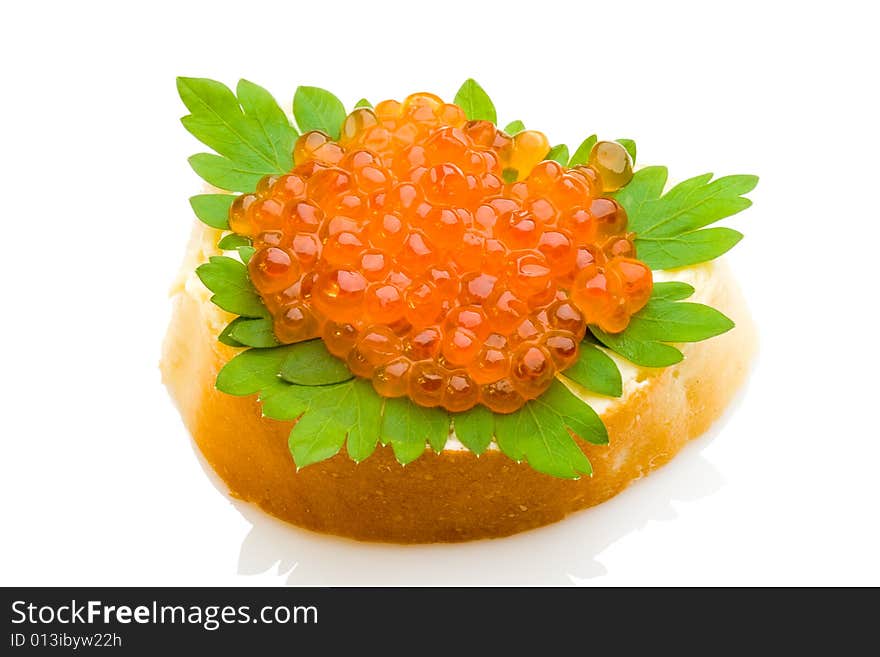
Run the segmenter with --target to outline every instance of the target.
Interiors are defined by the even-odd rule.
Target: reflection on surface
[[[364,543],[320,534],[300,529],[277,520],[250,504],[232,500],[233,505],[252,526],[242,543],[238,567],[240,575],[278,573],[280,583],[299,585],[548,585],[583,584],[607,572],[599,557],[611,544],[652,522],[673,520],[677,515],[673,503],[693,501],[710,495],[722,487],[723,481],[717,469],[702,456],[701,452],[722,429],[742,398],[741,394],[708,434],[686,446],[672,462],[632,485],[618,496],[596,507],[574,514],[555,524],[506,538],[465,543],[409,546]],[[226,495],[226,488],[203,460],[203,466],[219,489]]]
[[[253,525],[242,544],[239,566],[239,574],[260,574],[275,569],[290,584],[327,585],[446,585],[491,584],[553,585],[577,583],[605,574],[606,570],[597,558],[611,543],[651,522],[669,520],[677,516],[671,502],[699,499],[716,491],[722,483],[719,473],[698,451],[705,441],[690,445],[671,463],[604,504],[573,515],[556,524],[507,538],[450,545],[400,546],[364,543],[326,536],[292,527],[265,514],[249,504],[235,503],[241,512]]]

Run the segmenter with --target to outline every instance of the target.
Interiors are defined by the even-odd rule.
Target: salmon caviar
[[[253,193],[237,197],[229,210],[230,229],[251,239],[256,251],[247,265],[250,278],[271,312],[275,336],[284,344],[321,337],[330,353],[346,362],[354,375],[368,379],[382,397],[407,396],[417,404],[460,412],[480,403],[497,413],[511,413],[544,392],[558,373],[574,363],[588,325],[619,333],[650,298],[653,282],[650,269],[638,259],[624,209],[606,194],[630,182],[633,164],[624,148],[615,142],[598,142],[590,154],[588,164],[568,168],[546,159],[550,143],[542,133],[529,130],[509,136],[487,121],[468,121],[462,109],[428,93],[417,93],[401,102],[390,100],[348,114],[337,141],[316,130],[301,135],[294,146],[294,169],[284,175],[263,177]]]
[[[594,145],[589,156],[589,162],[599,175],[602,182],[604,191],[615,191],[629,183],[633,176],[632,161],[626,149],[620,144],[616,142],[601,141]]]

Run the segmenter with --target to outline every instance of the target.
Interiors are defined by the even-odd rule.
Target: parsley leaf
[[[268,312],[259,295],[249,280],[246,267],[243,263],[226,256],[212,256],[208,262],[197,267],[196,272],[203,284],[214,293],[210,300],[221,308],[232,313],[248,317],[268,317]]]
[[[593,147],[598,142],[598,137],[594,134],[585,139],[576,150],[568,162],[568,166],[572,167],[576,165],[586,164],[588,161],[590,153]]]
[[[411,462],[420,456],[424,450],[426,442],[431,445],[433,451],[439,453],[445,445],[449,432],[450,421],[447,413],[441,409],[421,407],[405,397],[386,399],[381,430],[382,443],[390,443],[398,461],[403,464]]]
[[[544,159],[547,160],[552,160],[557,162],[563,166],[566,166],[569,160],[569,150],[566,144],[562,144],[552,147]]]
[[[525,130],[525,126],[523,122],[519,120],[516,120],[509,123],[504,127],[503,131],[508,135],[513,136]]]
[[[313,339],[293,345],[279,372],[282,378],[291,383],[308,386],[315,386],[333,384],[351,379],[353,375],[343,361],[331,355],[327,350],[322,339]]]
[[[262,411],[264,416],[281,421],[291,421],[296,419],[308,409],[314,400],[319,407],[322,403],[322,399],[331,399],[337,394],[341,384],[325,386],[302,386],[288,383],[276,378],[260,390],[259,399],[262,405]]]
[[[652,292],[652,299],[657,300],[661,300],[678,301],[686,299],[693,295],[695,291],[694,287],[687,283],[676,281],[669,281],[667,282],[655,283]]]
[[[636,171],[631,181],[621,189],[613,194],[615,198],[626,210],[628,217],[640,215],[643,206],[647,201],[656,199],[660,197],[666,184],[668,175],[667,168],[662,166],[651,166]]]
[[[665,167],[649,167],[636,173],[630,183],[615,195],[629,216],[629,229],[636,231],[636,244],[639,258],[655,269],[673,269],[712,260],[731,249],[743,237],[740,233],[729,228],[720,227],[703,229],[708,225],[746,209],[752,202],[742,196],[756,187],[758,178],[750,175],[733,175],[712,180],[712,174],[706,174],[689,179],[677,185],[661,196],[667,173]]]
[[[658,283],[654,288],[651,299],[645,307],[633,316],[626,330],[617,334],[609,334],[594,326],[589,327],[593,334],[606,346],[636,364],[647,367],[664,367],[676,364],[683,359],[683,354],[676,348],[666,343],[701,341],[721,334],[733,328],[735,324],[719,311],[703,304],[673,301],[687,291],[680,283]]]
[[[336,414],[325,408],[319,411],[306,412],[296,423],[290,433],[288,442],[291,453],[298,470],[311,464],[325,460],[337,454],[346,440],[346,431],[344,425]],[[349,389],[347,385],[343,388]]]
[[[477,405],[467,411],[453,415],[453,424],[456,436],[462,444],[475,454],[479,455],[485,452],[494,437],[494,415],[489,409],[481,405]]]
[[[206,153],[200,153],[190,157],[188,160],[193,170],[207,182],[217,188],[235,192],[248,192],[254,189],[261,178],[268,174],[263,168],[243,164],[239,164],[225,157]]]
[[[346,113],[343,103],[333,94],[325,89],[309,86],[299,86],[295,93],[293,103],[293,113],[300,130],[304,132],[319,130],[327,134],[333,139],[338,139],[342,125],[346,117]]]
[[[240,103],[246,115],[251,118],[259,126],[264,138],[264,143],[270,145],[272,154],[271,161],[274,171],[284,172],[290,170],[293,165],[292,151],[298,134],[279,105],[267,90],[260,86],[243,79],[238,82],[236,90]]]
[[[241,317],[237,317],[228,324],[218,336],[218,341],[229,346],[238,348],[246,346],[231,337],[231,333],[235,326],[240,323],[248,320],[248,318]]]
[[[600,445],[608,444],[609,439],[606,427],[596,412],[587,404],[574,395],[562,382],[555,380],[543,395],[529,402],[539,406],[545,406],[547,410],[559,416],[567,427],[583,440],[593,444]]]
[[[592,469],[589,460],[567,430],[567,425],[585,438],[599,441],[602,435],[607,443],[607,433],[601,421],[591,408],[579,400],[558,381],[554,381],[542,396],[528,402],[516,413],[495,416],[495,431],[498,444],[502,452],[517,461],[527,460],[531,467],[543,473],[562,478],[576,479],[582,474],[592,474]]]
[[[181,119],[184,126],[195,137],[215,151],[218,155],[203,153],[188,159],[195,172],[213,186],[230,191],[252,191],[259,179],[265,175],[287,171],[292,165],[292,147],[297,134],[278,105],[265,89],[242,79],[238,86],[238,97],[222,83],[208,79],[179,77],[177,81],[178,91],[190,114]],[[196,214],[210,225],[220,228],[227,227],[225,217],[220,216],[217,205],[212,205],[205,219],[194,202]]]
[[[350,458],[356,462],[361,462],[372,454],[379,440],[381,422],[382,398],[375,392],[370,382],[362,379],[353,379],[349,384],[353,400],[347,409],[347,437],[346,448]]]
[[[639,257],[655,269],[672,269],[715,259],[728,251],[744,237],[740,232],[726,227],[715,227],[674,236],[662,237],[652,237],[637,235],[636,241]]]
[[[279,347],[270,349],[249,349],[238,354],[225,364],[219,372],[214,386],[219,390],[232,395],[241,396],[256,394],[278,382],[278,374],[281,366],[287,355],[287,347]]]
[[[236,196],[229,194],[201,194],[191,197],[189,200],[193,210],[196,215],[202,222],[211,227],[222,230],[228,230],[228,215],[230,207]]]
[[[489,96],[481,86],[473,79],[467,79],[462,85],[456,94],[453,102],[458,105],[464,110],[466,117],[470,120],[485,120],[493,123],[497,123],[497,115],[495,107]]]
[[[251,238],[233,233],[230,234],[226,235],[220,239],[217,245],[221,250],[234,250],[241,246],[251,246]]]
[[[243,346],[259,348],[268,348],[275,347],[280,344],[274,335],[272,321],[267,318],[250,319],[239,317],[231,323],[224,331],[229,338]]]
[[[362,379],[353,379],[348,382],[332,386],[330,390],[313,397],[308,401],[308,408],[290,432],[289,446],[297,467],[301,468],[335,455],[345,442],[350,457],[358,463],[371,455],[378,441],[381,418],[381,398],[374,392],[370,383]],[[318,404],[318,400],[325,400],[331,402]]]
[[[242,262],[247,265],[250,259],[256,251],[256,249],[249,245],[240,245],[236,249]]]
[[[622,380],[620,372],[614,361],[603,351],[588,342],[581,342],[578,360],[567,369],[562,372],[563,376],[568,378],[591,391],[605,396],[618,397],[622,396]]]
[[[317,339],[304,342],[268,348],[257,348],[249,349],[238,354],[227,363],[218,374],[216,387],[222,391],[237,395],[255,394],[284,381],[303,387],[326,388],[336,384],[353,380],[353,376],[343,362],[331,356],[325,349],[322,341]],[[255,376],[250,378],[246,375],[249,369],[254,370]],[[233,333],[238,329],[232,328]]]
[[[372,109],[373,105],[366,98],[362,98],[353,106],[356,108],[365,108]]]

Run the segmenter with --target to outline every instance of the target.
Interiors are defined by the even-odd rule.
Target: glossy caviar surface
[[[251,238],[256,251],[248,265],[250,277],[272,314],[276,337],[286,344],[321,336],[331,354],[345,360],[354,375],[370,379],[378,393],[386,397],[407,396],[420,405],[464,411],[481,402],[494,412],[511,413],[546,390],[556,373],[574,362],[588,323],[610,332],[621,332],[652,294],[651,270],[638,260],[624,209],[603,194],[623,187],[632,176],[632,164],[622,145],[601,141],[590,154],[590,164],[569,169],[545,158],[550,146],[544,134],[526,130],[511,138],[487,121],[467,121],[462,109],[423,92],[400,102],[391,100],[353,111],[345,120],[338,142],[319,132],[303,133],[294,147],[295,168],[286,175],[263,178],[255,192],[237,198],[230,211],[230,229]]]

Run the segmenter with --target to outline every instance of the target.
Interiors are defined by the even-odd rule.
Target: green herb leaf
[[[238,246],[236,249],[242,262],[247,265],[250,259],[256,251],[256,249],[249,245]]]
[[[733,328],[735,324],[718,310],[702,304],[672,301],[669,297],[679,295],[686,290],[682,287],[672,287],[666,286],[654,291],[651,299],[643,309],[634,315],[625,331],[617,334],[609,334],[596,327],[590,327],[593,334],[605,345],[634,363],[647,367],[665,367],[681,362],[683,354],[669,343],[701,341],[721,334]]]
[[[757,176],[745,175],[735,175],[722,177],[710,182],[713,174],[705,174],[685,181],[674,187],[660,198],[644,204],[635,218],[635,223],[631,225],[634,230],[645,235],[658,236],[672,236],[698,229],[739,212],[751,206],[751,201],[741,196],[754,189],[758,181]]]
[[[217,387],[223,391],[239,395],[256,394],[285,381],[304,387],[310,386],[320,391],[328,390],[336,384],[352,380],[353,376],[343,362],[331,356],[325,349],[321,340],[313,340],[299,343],[268,348],[252,348],[237,355],[222,368],[217,379]],[[247,378],[248,367],[254,371],[255,377]],[[327,403],[337,403],[331,398]],[[237,326],[230,330],[237,330]]]
[[[292,151],[298,134],[279,105],[265,88],[243,79],[238,82],[236,91],[243,110],[259,127],[264,137],[266,143],[271,144],[273,172],[286,172],[293,167]]]
[[[623,206],[629,217],[630,213],[637,215],[641,212],[644,204],[661,196],[668,177],[667,168],[662,166],[651,166],[639,170],[635,172],[632,180],[620,190],[612,194],[617,201]]]
[[[376,394],[369,382],[362,379],[353,379],[345,383],[328,387],[333,391],[312,396],[302,416],[290,433],[289,444],[295,463],[301,468],[335,455],[345,442],[349,457],[358,462],[370,456],[376,447],[380,433],[382,398]]]
[[[323,340],[315,339],[290,345],[288,355],[279,371],[280,376],[285,380],[291,383],[308,386],[315,386],[332,384],[350,380],[353,376],[343,361],[331,355],[325,347]]]
[[[635,333],[643,338],[661,340],[669,342],[698,342],[717,336],[734,328],[734,322],[717,310],[706,305],[688,302],[676,302],[656,301],[646,306],[647,312],[639,313],[636,319]]]
[[[236,167],[264,175],[288,170],[292,165],[291,150],[296,134],[281,109],[264,89],[246,81],[240,81],[238,98],[223,84],[209,79],[180,77],[177,81],[178,93],[191,113],[181,119],[185,129]],[[216,185],[228,189],[232,189],[223,185]]]
[[[626,332],[619,334],[606,334],[597,328],[591,329],[600,341],[607,346],[632,362],[640,366],[658,368],[671,366],[683,361],[683,354],[676,348],[670,345],[655,341],[640,339],[631,336]]]
[[[617,139],[616,141],[623,146],[630,156],[633,166],[636,161],[637,150],[635,141],[630,139]]]
[[[637,245],[639,258],[650,265],[654,269],[672,269],[712,260],[727,252],[743,238],[742,233],[726,227],[716,227],[673,236],[663,237],[649,237],[637,236]]]
[[[274,335],[272,321],[267,318],[249,319],[239,318],[230,325],[228,334],[233,340],[243,345],[258,348],[269,348],[278,346],[280,344]]]
[[[246,267],[243,263],[225,256],[212,256],[207,263],[200,265],[196,270],[197,275],[206,287],[214,293],[210,301],[229,312],[248,317],[268,317],[268,312],[260,297],[249,280]]]
[[[598,136],[594,134],[585,139],[576,150],[570,159],[568,165],[571,167],[577,165],[587,164],[591,150],[598,140]]]
[[[386,399],[381,430],[382,441],[386,444],[390,443],[397,459],[402,464],[406,464],[418,458],[424,450],[427,442],[437,454],[442,451],[448,437],[450,422],[448,414],[441,409],[424,407],[417,405],[405,397]]]
[[[569,160],[569,148],[564,144],[553,146],[545,157],[545,160],[553,160],[565,167]]]
[[[319,411],[306,412],[297,422],[291,431],[289,437],[288,445],[298,470],[309,465],[328,459],[338,453],[345,441],[346,435],[345,427],[341,424],[336,414],[327,409],[323,409]]]
[[[564,404],[566,409],[579,413],[581,408],[593,410],[575,398],[559,381],[554,381],[546,393],[537,399],[529,401],[517,413],[495,416],[495,431],[498,444],[502,452],[517,461],[527,460],[531,467],[543,473],[562,478],[576,479],[582,474],[591,474],[592,470],[589,460],[568,432],[566,425],[572,419],[580,425],[579,416],[564,417],[557,412],[557,408],[546,403],[547,396],[551,395]],[[569,398],[580,409],[570,405]],[[598,424],[604,427],[599,419]]]
[[[367,108],[372,109],[373,105],[366,98],[362,98],[355,104],[355,108]]]
[[[494,434],[494,414],[484,406],[478,405],[467,411],[453,415],[453,424],[456,436],[463,445],[472,452],[478,455],[483,454],[492,441]]]
[[[240,235],[234,233],[230,233],[219,240],[217,247],[223,250],[234,250],[241,246],[250,246],[251,242],[250,238]]]
[[[655,283],[652,292],[652,299],[657,300],[679,301],[688,298],[693,295],[695,291],[694,287],[686,283],[677,281],[662,282]]]
[[[622,393],[622,380],[620,372],[614,361],[604,352],[588,342],[583,342],[580,346],[580,353],[577,361],[561,374],[592,392],[611,397],[620,397]]]
[[[636,244],[640,258],[654,269],[671,269],[704,262],[718,257],[734,246],[743,236],[738,232],[727,228],[699,229],[744,210],[751,205],[751,201],[741,195],[753,190],[758,180],[756,176],[744,175],[725,176],[712,181],[712,174],[706,174],[684,181],[661,196],[666,180],[666,169],[662,167],[649,167],[636,173],[630,183],[615,195],[629,216],[629,228],[636,232]]]
[[[470,120],[485,120],[493,123],[497,123],[497,115],[495,107],[488,95],[480,85],[474,79],[467,79],[462,85],[456,94],[453,102],[458,105],[464,110],[466,117]]]
[[[211,227],[222,230],[228,230],[228,215],[230,207],[236,197],[231,194],[200,194],[190,198],[190,203],[195,214],[202,222]]]
[[[218,188],[230,191],[252,192],[261,178],[267,173],[263,170],[245,165],[241,165],[225,157],[206,153],[201,153],[191,156],[188,160],[193,170],[208,183]]]
[[[302,386],[289,383],[277,378],[261,389],[259,393],[259,398],[264,416],[281,421],[291,421],[296,419],[309,408],[314,401],[317,408],[324,406],[337,395],[341,385],[319,386]],[[327,403],[321,401],[327,399]]]
[[[503,131],[508,135],[513,136],[525,130],[525,126],[523,122],[519,120],[516,120],[509,123],[504,127]]]
[[[232,339],[231,333],[237,323],[240,323],[245,321],[249,321],[248,318],[241,317],[237,317],[228,324],[218,336],[218,341],[229,346],[238,348],[246,346],[233,338]]]
[[[218,390],[232,395],[241,396],[255,394],[269,387],[278,382],[278,373],[287,354],[286,347],[277,347],[270,349],[249,349],[238,354],[225,364],[218,374],[215,385]]]
[[[346,448],[350,458],[356,462],[360,462],[369,457],[374,451],[379,439],[382,420],[382,398],[375,392],[370,382],[363,379],[354,379],[349,384],[351,391],[351,402],[344,397],[339,408],[345,405],[343,415],[346,420],[347,437]]]
[[[593,444],[600,445],[608,444],[609,440],[607,429],[601,419],[593,408],[574,395],[561,381],[555,380],[544,394],[532,401],[536,405],[546,407],[547,411],[557,414],[563,420],[564,424],[583,440]]]
[[[342,124],[347,116],[343,103],[334,95],[330,92],[321,88],[308,86],[299,86],[295,93],[293,103],[293,111],[297,124],[302,132],[319,130],[327,134],[334,139],[339,139]]]

